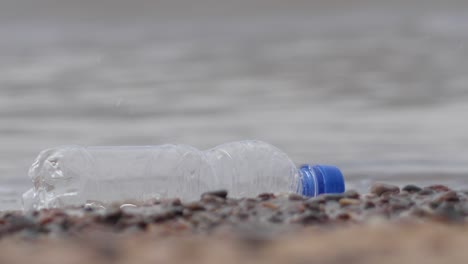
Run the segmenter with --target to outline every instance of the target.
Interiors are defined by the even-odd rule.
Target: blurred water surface
[[[17,209],[19,195],[31,185],[27,176],[28,167],[41,149],[64,144],[100,145],[147,145],[171,142],[189,144],[202,148],[208,148],[227,141],[246,139],[260,139],[281,147],[298,163],[309,162],[333,163],[341,167],[346,175],[349,188],[363,189],[373,181],[382,180],[402,184],[410,182],[423,185],[437,182],[465,188],[468,169],[468,125],[466,121],[468,90],[468,2],[460,1],[276,1],[272,0],[234,1],[111,1],[26,1],[20,0],[0,3],[0,209]]]

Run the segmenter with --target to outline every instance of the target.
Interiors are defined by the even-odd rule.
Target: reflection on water
[[[226,141],[255,138],[270,142],[286,151],[297,163],[310,162],[333,163],[343,168],[351,188],[363,189],[372,181],[383,179],[401,184],[411,181],[422,184],[440,182],[452,185],[464,185],[463,177],[468,171],[468,126],[465,121],[468,74],[468,19],[465,15],[468,3],[453,9],[427,5],[422,9],[402,2],[391,7],[363,4],[351,8],[335,5],[305,3],[283,6],[275,2],[266,9],[236,6],[227,18],[215,12],[204,11],[200,6],[192,12],[178,12],[180,6],[169,7],[152,15],[148,10],[158,10],[155,4],[146,3],[146,12],[136,10],[93,8],[91,2],[80,6],[81,10],[93,10],[89,13],[73,13],[73,8],[32,11],[24,17],[3,16],[0,26],[0,98],[0,201],[4,208],[13,208],[20,193],[31,186],[25,174],[31,162],[41,149],[62,144],[107,145],[182,143],[207,148]],[[22,6],[13,4],[12,10],[26,10]]]

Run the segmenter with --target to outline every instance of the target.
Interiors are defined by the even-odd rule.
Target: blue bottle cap
[[[303,195],[311,197],[313,196],[317,196],[324,193],[342,193],[345,189],[344,178],[340,170],[336,166],[326,165],[317,165],[311,166],[307,164],[301,166],[299,170],[301,175],[302,190],[297,191]]]

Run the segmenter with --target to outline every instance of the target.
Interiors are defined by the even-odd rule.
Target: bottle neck
[[[298,188],[297,192],[302,195],[304,196],[311,197],[317,196],[319,193],[318,187],[317,178],[314,172],[314,171],[310,165],[303,165],[299,167],[299,172],[300,174]]]

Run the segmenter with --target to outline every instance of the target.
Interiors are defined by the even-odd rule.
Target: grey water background
[[[27,169],[41,149],[65,144],[100,145],[153,145],[171,142],[189,144],[204,149],[229,141],[245,139],[260,139],[271,143],[286,151],[295,162],[331,163],[340,166],[345,174],[348,188],[363,190],[375,180],[399,184],[414,183],[422,185],[440,183],[465,189],[468,172],[468,16],[468,1],[299,1],[254,0],[250,1],[192,1],[108,0],[88,1],[18,0],[0,2],[0,209],[19,209],[19,195],[32,185],[27,176]]]

